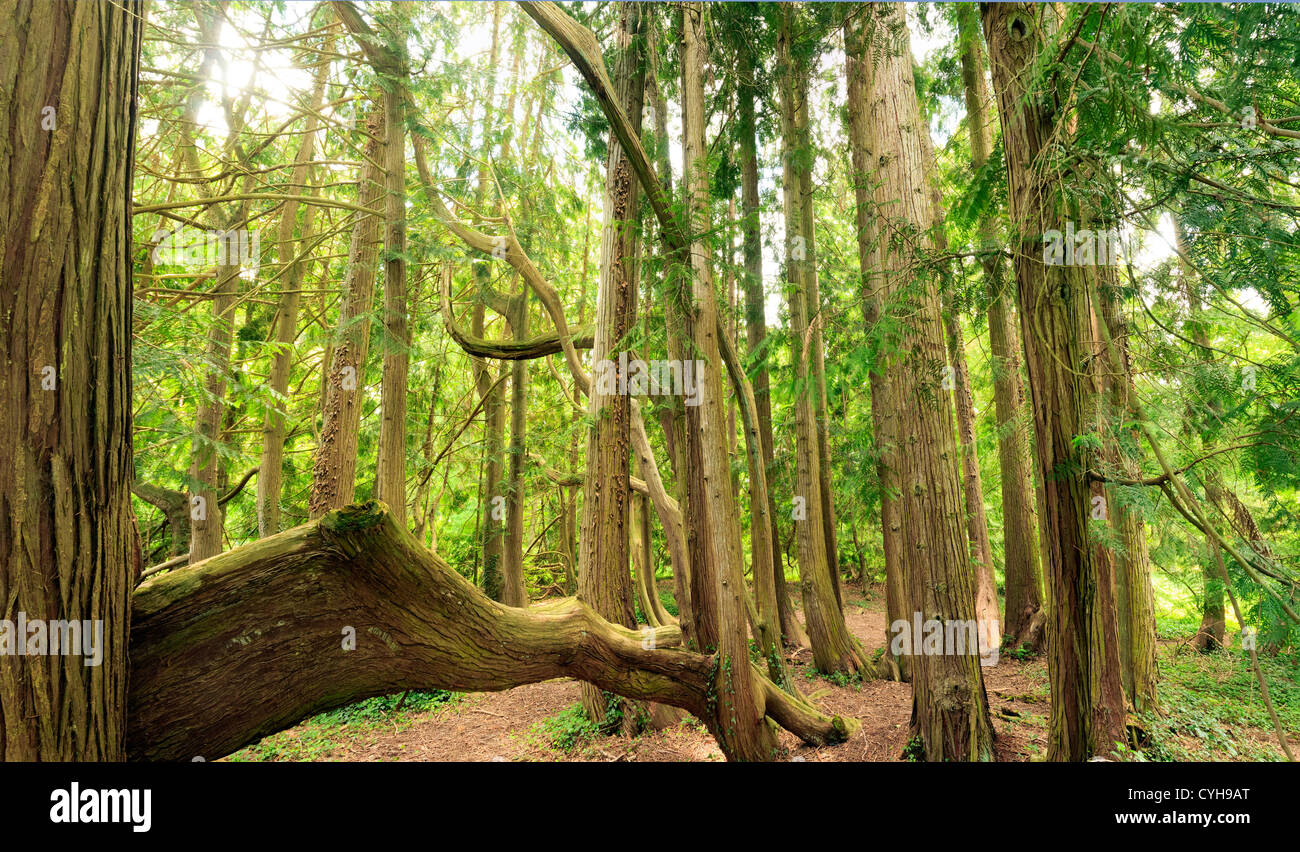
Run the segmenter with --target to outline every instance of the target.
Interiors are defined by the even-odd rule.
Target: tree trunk
[[[866,656],[857,639],[847,630],[835,591],[823,516],[825,505],[821,497],[820,452],[814,401],[817,391],[814,369],[813,333],[808,327],[806,289],[808,278],[807,231],[802,223],[802,184],[808,169],[798,167],[803,137],[797,124],[797,99],[806,88],[798,80],[808,71],[796,62],[791,50],[795,9],[788,5],[782,7],[782,24],[778,45],[778,63],[786,69],[781,84],[781,112],[783,139],[783,192],[787,242],[786,251],[787,298],[791,331],[791,356],[795,374],[796,491],[792,511],[797,542],[806,627],[811,641],[815,664],[819,671],[852,673],[868,671]]]
[[[685,330],[693,357],[703,362],[697,379],[700,405],[687,406],[684,457],[690,459],[690,505],[683,507],[691,549],[692,604],[696,609],[697,641],[704,647],[717,646],[716,664],[710,677],[718,711],[731,722],[717,733],[725,754],[741,759],[769,759],[777,744],[763,717],[765,696],[780,689],[757,673],[749,663],[741,550],[735,524],[735,502],[726,465],[725,416],[719,367],[719,322],[708,251],[703,243],[687,235],[709,233],[707,151],[704,143],[703,4],[682,5],[683,158],[688,194],[689,228],[673,212],[638,135],[612,92],[598,42],[589,30],[572,20],[555,3],[523,1],[520,5],[561,45],[587,83],[631,162],[661,227],[661,235],[675,260],[693,272],[692,304],[679,293],[670,293],[669,301],[679,301],[684,308]],[[701,626],[717,626],[711,635]],[[708,598],[696,595],[707,588]]]
[[[762,449],[762,460],[770,482],[774,453],[769,373],[764,348],[766,337],[760,222],[759,179],[755,106],[757,95],[755,84],[757,69],[753,52],[745,49],[742,53],[742,78],[738,94],[742,197],[744,219],[742,223],[744,263],[743,285],[748,349],[751,357],[757,352],[763,352],[759,368],[752,383],[757,411],[757,426]],[[775,592],[775,623],[779,623],[784,644],[793,647],[809,647],[809,641],[792,605],[779,550],[776,546],[778,521],[777,502],[773,489],[768,487],[768,511],[772,532],[771,565],[755,567],[755,585],[759,583],[758,570],[771,574]],[[763,612],[765,603],[761,596],[758,603],[761,616],[770,621],[774,616]]]
[[[521,607],[529,604],[524,575],[524,498],[523,470],[527,452],[527,412],[529,381],[529,363],[522,358],[511,365],[511,409],[508,477],[504,489],[506,520],[502,566],[503,604]],[[510,91],[505,112],[505,136],[502,142],[499,159],[504,162],[509,161],[511,141],[514,137],[516,95],[519,87],[519,75],[525,41],[518,37],[514,44]],[[520,293],[509,298],[510,310],[508,320],[513,340],[527,340],[529,331],[529,289],[525,283]],[[524,249],[530,248],[530,231],[524,234]],[[535,152],[525,162],[535,162]],[[491,137],[485,135],[485,146]]]
[[[992,554],[983,499],[983,489],[978,460],[974,406],[959,310],[949,298],[946,305],[945,334],[953,377],[952,395],[955,403],[960,451],[962,458],[962,482],[964,498],[966,527],[976,585],[976,615],[978,622],[981,653],[999,648],[1001,643],[1000,620]]]
[[[197,409],[196,430],[198,437],[192,452],[191,477],[201,485],[196,492],[192,490],[189,498],[191,507],[190,563],[197,562],[221,552],[224,546],[224,510],[217,504],[223,465],[216,449],[221,440],[221,423],[226,410],[225,396],[232,345],[235,302],[239,279],[239,266],[218,266],[213,302],[213,320],[208,333],[206,348],[207,373],[204,385],[204,396]]]
[[[665,437],[666,453],[673,480],[673,495],[679,507],[689,505],[689,460],[686,455],[685,422],[684,406],[679,398],[670,396],[663,400],[657,411],[659,421]],[[671,197],[673,190],[673,177],[669,153],[670,143],[667,131],[667,100],[658,82],[659,64],[658,37],[654,29],[647,42],[648,70],[646,75],[647,95],[653,99],[655,118],[654,136],[657,174],[662,192],[667,197]],[[682,272],[672,258],[672,253],[661,222],[659,229],[660,259],[663,263],[663,288],[669,297],[665,300],[664,313],[668,355],[670,359],[683,359],[686,354],[683,339],[685,321],[676,295],[683,289],[679,278]],[[675,596],[684,637],[689,647],[699,647],[696,635],[696,616],[691,600],[691,586],[690,555],[686,546],[686,531],[683,524],[680,553],[672,553]],[[649,453],[648,443],[644,453]]]
[[[1044,507],[1040,521],[1050,603],[1047,631],[1051,704],[1049,759],[1082,761],[1098,752],[1106,753],[1125,738],[1125,706],[1120,672],[1114,577],[1090,540],[1088,527],[1093,505],[1088,473],[1095,465],[1091,451],[1075,449],[1075,437],[1092,432],[1095,391],[1084,344],[1091,310],[1083,267],[1044,264],[1044,234],[1065,225],[1056,174],[1038,164],[1049,143],[1067,130],[1055,122],[1064,112],[1048,105],[1055,102],[1054,92],[1028,91],[1054,11],[1051,7],[1017,3],[980,5],[998,103],[1008,173],[1013,253],[1023,340],[1033,403],[1036,443]]]
[[[483,462],[484,478],[481,493],[480,518],[483,566],[483,590],[493,600],[502,602],[504,595],[503,565],[504,545],[504,497],[501,493],[502,460],[501,454],[505,439],[504,390],[497,385],[487,362],[475,361],[474,366],[475,381],[480,398],[484,400]],[[500,48],[500,24],[503,5],[497,2],[493,7],[492,39],[488,62],[481,134],[481,158],[484,164],[479,167],[475,203],[476,210],[483,211],[490,183],[490,172],[486,164],[491,158],[496,75]],[[479,294],[472,313],[472,331],[481,339],[485,332],[487,292],[490,285],[490,272],[487,260],[479,260],[473,267]]]
[[[630,549],[633,559],[638,600],[648,623],[654,627],[677,623],[664,607],[659,597],[656,582],[656,571],[653,555],[650,499],[646,495],[632,494],[632,518],[630,526]],[[639,456],[633,455],[634,470],[640,468]]]
[[[274,339],[277,347],[274,351],[267,384],[273,396],[264,416],[262,449],[257,487],[256,506],[259,537],[264,537],[279,532],[281,512],[280,501],[282,492],[288,386],[296,339],[304,263],[296,258],[298,246],[307,249],[313,230],[315,206],[307,205],[298,241],[294,238],[299,201],[285,201],[281,214],[278,238],[281,292],[274,319]],[[294,187],[308,187],[309,164],[314,158],[315,145],[330,59],[323,59],[318,62],[302,138],[290,179]],[[329,38],[322,47],[327,53],[333,49],[333,39]]]
[[[371,214],[361,214],[353,224],[343,296],[325,395],[323,425],[314,461],[312,489],[309,500],[310,517],[315,518],[352,502],[354,496],[361,410],[366,386],[366,365],[369,348],[372,306],[379,238],[379,218]],[[378,140],[386,135],[384,114],[380,105],[371,109],[365,124],[369,136],[358,178],[358,205],[370,209],[377,208],[384,195],[379,166],[380,146]]]
[[[957,423],[958,440],[961,456],[961,477],[969,551],[974,574],[977,629],[981,655],[998,650],[1001,644],[999,610],[976,442],[975,413],[959,308],[952,290],[951,265],[944,261],[939,267],[942,279],[940,305],[943,316],[946,347],[949,361],[945,369],[945,381],[940,386],[951,388]],[[948,252],[941,192],[937,182],[937,163],[928,129],[923,123],[919,138],[922,145],[932,210],[935,247],[942,255]]]
[[[635,626],[629,558],[629,492],[628,467],[631,436],[629,396],[618,391],[628,380],[617,349],[628,337],[639,296],[636,259],[639,185],[626,155],[612,134],[609,139],[593,353],[594,374],[587,405],[591,423],[587,431],[586,458],[579,566],[579,596],[601,616],[629,628]],[[638,134],[640,130],[644,81],[641,59],[643,41],[641,4],[631,2],[620,6],[613,93]],[[583,687],[583,705],[588,717],[599,722],[606,718],[606,698],[597,687]],[[612,364],[617,374],[612,382],[604,382],[602,364]]]
[[[523,607],[528,605],[523,569],[524,501],[523,470],[527,446],[528,361],[521,359],[511,364],[511,405],[509,459],[508,477],[504,489],[506,518],[502,567],[502,602],[509,606]],[[512,334],[516,339],[525,339],[528,333],[528,291],[526,286],[520,294],[511,298],[513,311]]]
[[[844,25],[850,151],[855,202],[855,221],[860,271],[859,291],[864,323],[870,335],[880,335],[876,330],[882,318],[882,301],[878,271],[881,267],[879,236],[872,189],[874,177],[870,116],[868,110],[873,67],[864,64],[867,34],[862,16],[847,16]],[[910,677],[909,656],[896,656],[891,649],[889,625],[909,619],[904,589],[905,583],[900,519],[897,506],[897,430],[898,408],[890,399],[888,341],[876,340],[880,361],[869,377],[872,425],[881,512],[880,524],[886,577],[885,589],[887,618],[884,659],[896,678],[905,680]]]
[[[1040,592],[1041,576],[1040,553],[1035,532],[1036,514],[1032,498],[1031,451],[1024,422],[1020,362],[1020,343],[1007,294],[1005,267],[1001,258],[1002,240],[995,215],[990,211],[979,222],[980,261],[988,297],[987,317],[994,390],[994,409],[997,425],[1003,516],[1004,563],[1004,618],[1001,632],[1013,638],[1016,647],[1037,650],[1041,644],[1043,617]],[[992,152],[992,125],[978,10],[972,3],[957,6],[963,81],[970,136],[972,172],[979,172]]]
[[[1206,555],[1202,565],[1202,619],[1192,646],[1203,653],[1223,649],[1226,635],[1225,589],[1216,569],[1221,556],[1217,542],[1208,534],[1205,541]],[[1208,357],[1211,353],[1202,308],[1202,303],[1192,271],[1183,259],[1187,257],[1184,232],[1179,218],[1174,216],[1175,247],[1180,257],[1179,270],[1189,308],[1189,331],[1201,357]],[[1221,479],[1216,471],[1212,471],[1205,479],[1206,497],[1222,510],[1218,493]],[[1193,413],[1190,407],[1185,412],[1186,431],[1192,432]]]
[[[405,167],[405,86],[393,81],[384,96],[386,121],[385,150],[386,187],[385,234],[384,327],[385,333],[381,397],[381,422],[378,446],[378,465],[375,495],[391,506],[398,523],[406,524],[405,474],[407,385],[410,341],[407,321]]]
[[[723,356],[740,404],[745,435],[746,458],[750,487],[751,570],[757,604],[751,614],[755,636],[768,667],[769,678],[784,689],[792,689],[782,653],[782,642],[779,632],[775,577],[763,569],[773,563],[776,544],[773,521],[769,513],[769,489],[758,430],[755,396],[732,340],[720,328],[719,339]]]
[[[410,348],[406,275],[405,108],[410,85],[405,42],[408,27],[396,6],[382,36],[366,25],[350,2],[335,0],[334,9],[351,33],[374,70],[384,81],[385,147],[385,221],[384,350],[381,392],[381,415],[375,497],[388,503],[399,523],[406,524],[405,473],[407,394]]]
[[[1119,500],[1112,488],[1106,497],[1112,509],[1110,519],[1121,548],[1116,555],[1116,598],[1118,606],[1121,678],[1131,706],[1138,712],[1156,711],[1158,705],[1157,694],[1156,624],[1146,534],[1141,512]],[[1114,287],[1114,268],[1097,267],[1098,273],[1110,279],[1110,286],[1100,286],[1101,316],[1114,343],[1114,361],[1103,351],[1098,362],[1108,364],[1106,379],[1110,397],[1112,422],[1131,422],[1135,417],[1130,399],[1135,393],[1129,356],[1127,323],[1122,314]],[[1125,453],[1117,434],[1107,441],[1107,447],[1119,469],[1132,478],[1140,475],[1140,467],[1133,458]],[[1135,431],[1129,431],[1130,445],[1137,445],[1141,438]]]
[[[816,424],[819,494],[826,561],[837,606],[843,607],[837,531],[833,495],[829,427],[828,400],[825,372],[824,337],[816,251],[813,176],[815,153],[809,128],[808,110],[809,92],[808,72],[804,70],[795,77],[794,130],[797,147],[792,161],[799,183],[799,223],[803,246],[804,262],[802,266],[803,288],[810,331],[809,364]]]
[[[603,620],[577,599],[567,598],[520,610],[491,602],[435,554],[426,550],[380,506],[373,502],[327,514],[324,518],[224,554],[195,569],[163,575],[142,585],[134,596],[126,753],[134,760],[215,759],[310,716],[368,697],[415,689],[496,691],[559,677],[578,677],[609,691],[683,707],[706,724],[730,759],[747,758],[730,744],[731,707],[714,699],[719,658],[670,649],[681,642],[677,627],[656,629],[653,646],[641,633]],[[856,728],[855,720],[826,716],[768,683],[747,662],[761,713],[814,745],[842,742]]]
[[[882,233],[891,235],[881,253],[883,313],[892,314],[903,329],[899,346],[900,366],[890,371],[891,397],[902,411],[899,430],[898,509],[907,556],[906,595],[913,619],[967,627],[975,625],[975,587],[970,567],[952,411],[933,365],[945,363],[945,348],[938,289],[932,277],[917,277],[934,245],[928,235],[934,212],[925,179],[927,129],[921,118],[914,87],[911,54],[905,39],[899,52],[878,49],[879,37],[864,39],[864,52],[856,59],[868,77],[870,149],[879,162],[874,198]],[[977,642],[973,648],[964,642],[937,653],[903,645],[910,654],[913,694],[911,736],[920,741],[926,760],[992,760],[992,734]],[[880,32],[906,32],[905,14],[900,3],[867,6]]]
[[[692,599],[702,648],[717,647],[718,670],[715,676],[719,713],[730,721],[723,735],[728,751],[745,760],[768,760],[777,748],[774,733],[763,719],[761,679],[749,663],[741,544],[735,522],[736,506],[728,468],[718,312],[708,246],[698,239],[683,246],[689,252],[693,301],[686,311],[686,336],[699,367],[696,378],[699,404],[686,406],[686,453],[690,458],[690,509],[685,518],[691,543]],[[682,6],[681,66],[684,182],[687,189],[688,232],[699,236],[709,232],[709,182],[703,76],[708,47],[704,39],[706,4],[689,3]]]
[[[0,239],[4,254],[0,290],[0,388],[5,403],[0,418],[0,592],[7,620],[23,612],[31,620],[89,622],[78,656],[61,653],[0,655],[0,761],[116,761],[124,758],[130,592],[141,570],[138,534],[129,499],[134,472],[131,417],[132,237],[130,208],[138,63],[144,11],[139,4],[59,3],[6,5],[0,13],[0,52],[11,58],[3,70],[4,154],[0,185],[7,204]],[[16,640],[31,650],[31,621],[27,633]]]

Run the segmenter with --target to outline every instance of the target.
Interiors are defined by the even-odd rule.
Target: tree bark
[[[1217,573],[1217,565],[1221,555],[1216,541],[1208,534],[1205,541],[1206,553],[1202,566],[1202,614],[1201,623],[1193,640],[1193,646],[1202,653],[1224,648],[1226,629],[1226,616],[1223,584]],[[1209,340],[1202,309],[1202,303],[1192,271],[1183,259],[1187,257],[1184,232],[1179,218],[1174,216],[1175,246],[1180,257],[1179,270],[1188,304],[1190,333],[1201,358],[1210,355]],[[1220,478],[1216,470],[1206,477],[1205,488],[1207,498],[1222,510],[1220,500],[1216,499]],[[1192,430],[1193,413],[1190,407],[1185,412],[1186,431]]]
[[[509,458],[508,474],[504,490],[506,517],[502,566],[502,602],[509,606],[523,607],[528,605],[523,569],[524,499],[523,469],[527,448],[528,360],[515,360],[511,366],[511,404]],[[528,331],[528,291],[526,286],[521,293],[511,298],[513,312],[512,335],[518,338],[526,336]]]
[[[782,22],[778,44],[778,63],[786,69],[781,85],[781,112],[783,143],[783,191],[786,232],[786,283],[791,333],[791,356],[795,374],[796,493],[792,511],[797,542],[805,621],[817,669],[823,672],[865,673],[869,668],[864,650],[848,630],[835,591],[825,531],[818,425],[815,417],[817,389],[814,363],[813,330],[809,328],[807,293],[808,279],[807,230],[802,223],[802,185],[808,170],[798,164],[804,137],[797,122],[798,100],[807,87],[798,81],[808,70],[795,60],[791,47],[795,12],[794,6],[782,6]]]
[[[724,359],[740,405],[745,436],[745,451],[750,488],[751,571],[757,604],[752,617],[755,636],[767,664],[770,679],[784,689],[792,689],[782,653],[775,577],[763,569],[773,563],[776,544],[773,519],[769,512],[769,489],[759,435],[755,396],[734,344],[724,331],[720,330],[719,339]]]
[[[385,173],[384,350],[381,385],[381,415],[375,495],[389,503],[399,523],[406,523],[405,475],[407,392],[410,347],[406,274],[405,108],[408,99],[409,79],[405,41],[407,28],[400,9],[396,9],[383,38],[366,24],[349,1],[335,0],[334,9],[352,34],[375,72],[385,80],[383,102],[385,118],[384,169]]]
[[[803,289],[810,332],[809,364],[816,424],[819,494],[826,561],[837,606],[843,607],[842,581],[839,566],[838,540],[833,496],[827,387],[825,371],[824,336],[816,249],[813,176],[815,152],[809,127],[809,73],[804,69],[795,77],[794,110],[794,131],[797,147],[793,159],[793,167],[798,176],[799,192],[799,223],[805,257],[802,267]]]
[[[381,422],[378,446],[378,465],[375,496],[391,505],[398,523],[405,523],[405,472],[407,397],[410,340],[407,320],[405,170],[405,88],[393,80],[393,88],[384,95],[386,121],[385,162],[386,171],[384,317],[385,338],[381,394]]]
[[[849,15],[844,24],[850,150],[855,203],[855,220],[859,265],[859,293],[867,335],[875,335],[878,363],[869,376],[873,438],[880,503],[880,525],[886,577],[885,585],[887,618],[884,660],[898,680],[910,678],[909,656],[895,656],[891,649],[889,625],[909,618],[905,595],[905,571],[901,525],[897,503],[898,406],[893,403],[887,378],[892,358],[888,351],[892,343],[879,332],[882,316],[880,237],[872,188],[874,179],[872,130],[869,112],[870,92],[875,69],[865,62],[867,30],[863,15]]]
[[[1135,712],[1148,712],[1158,710],[1157,688],[1156,625],[1145,527],[1141,512],[1118,498],[1112,487],[1107,496],[1112,511],[1110,517],[1120,547],[1115,560],[1121,678],[1126,696]],[[1108,279],[1110,286],[1099,287],[1101,321],[1105,322],[1114,345],[1113,358],[1103,351],[1099,363],[1108,365],[1105,383],[1109,392],[1112,422],[1130,421],[1135,417],[1130,399],[1135,393],[1129,356],[1127,324],[1114,289],[1114,269],[1098,267],[1098,273]],[[1119,434],[1107,440],[1107,448],[1119,468],[1131,477],[1140,476],[1140,466],[1123,449]],[[1130,430],[1130,445],[1137,445],[1141,436]]]
[[[309,516],[315,518],[352,502],[354,496],[361,410],[366,384],[366,365],[369,348],[372,308],[379,240],[379,218],[365,213],[359,215],[352,228],[343,298],[325,393],[323,425],[314,461],[312,489],[309,500]],[[365,123],[368,138],[359,175],[357,192],[359,206],[371,209],[378,208],[383,195],[379,162],[381,145],[377,140],[386,136],[385,119],[381,104],[371,108]]]
[[[750,664],[744,600],[745,590],[735,504],[728,467],[718,313],[709,251],[703,237],[710,228],[703,74],[708,49],[704,38],[706,5],[691,2],[682,6],[682,105],[684,181],[687,191],[688,229],[696,238],[683,245],[689,252],[693,302],[686,311],[686,336],[697,359],[698,405],[686,405],[686,442],[690,465],[690,509],[686,517],[691,553],[692,602],[697,620],[698,639],[704,649],[716,646],[719,658],[717,704],[730,723],[724,733],[728,751],[746,760],[768,759],[777,747],[773,731],[762,719],[761,680]],[[716,632],[709,634],[701,624],[706,624]]]
[[[734,523],[735,505],[727,469],[718,341],[719,325],[708,252],[687,235],[708,233],[708,176],[704,136],[702,4],[686,4],[682,10],[682,69],[684,160],[687,175],[689,226],[676,218],[638,137],[615,97],[596,38],[551,2],[520,2],[524,9],[562,46],[588,84],[630,161],[660,225],[661,235],[671,255],[694,272],[691,310],[685,311],[687,339],[693,347],[692,354],[704,362],[699,406],[687,406],[684,457],[691,459],[690,506],[686,513],[691,553],[692,606],[696,608],[697,640],[705,648],[716,645],[719,655],[714,677],[718,705],[732,722],[719,733],[725,753],[744,759],[766,759],[772,755],[775,743],[759,712],[758,697],[778,688],[752,670],[748,660],[747,634],[742,598],[744,591],[740,544]],[[702,630],[700,612],[710,610],[718,630],[711,635]],[[700,599],[696,593],[708,588],[711,598]]]
[[[976,442],[975,413],[959,308],[952,290],[951,264],[945,261],[938,266],[942,280],[940,303],[949,362],[945,368],[945,380],[951,374],[951,392],[956,414],[958,440],[961,457],[961,480],[965,510],[965,522],[972,568],[974,573],[977,629],[981,655],[1000,648],[1001,638],[999,610]],[[937,163],[928,129],[922,122],[923,131],[918,134],[922,145],[933,218],[934,245],[939,253],[948,254],[948,248],[941,192],[937,182]]]
[[[983,499],[983,489],[978,460],[974,405],[959,311],[951,299],[946,299],[945,335],[953,376],[952,396],[955,403],[959,443],[962,460],[962,482],[965,506],[966,527],[976,584],[976,616],[979,622],[979,636],[982,653],[999,648],[1001,643],[1001,628],[992,554]]]
[[[0,71],[4,124],[0,136],[0,195],[9,200],[0,227],[4,271],[0,278],[0,471],[0,596],[7,620],[22,612],[32,619],[89,621],[101,624],[98,667],[69,654],[0,655],[0,761],[118,761],[124,758],[130,593],[141,571],[138,534],[129,499],[134,472],[131,417],[132,233],[130,208],[138,66],[144,9],[136,3],[99,4],[56,1],[44,4],[6,4],[0,14],[0,54],[11,58]]]
[[[599,380],[592,381],[588,396],[587,459],[580,540],[579,581],[580,597],[604,618],[630,628],[635,626],[629,555],[629,503],[628,463],[631,440],[629,397],[618,389],[627,385],[618,353],[631,327],[639,294],[636,261],[639,187],[626,154],[611,133],[608,148],[602,236],[595,318],[595,344],[592,355],[599,378],[603,361],[613,364],[617,374],[612,387]],[[644,84],[641,57],[643,40],[640,3],[621,4],[615,50],[614,93],[636,131],[640,130]],[[583,706],[591,720],[603,721],[606,715],[606,699],[596,687],[583,686]]]
[[[1004,618],[1001,631],[1012,638],[1016,647],[1037,650],[1041,644],[1043,617],[1041,599],[1041,563],[1035,528],[1036,518],[1030,467],[1031,450],[1023,417],[1023,390],[1021,382],[1020,342],[1012,315],[1001,249],[1003,242],[995,215],[990,211],[979,221],[980,259],[988,300],[987,316],[994,391],[994,409],[997,425],[1003,516]],[[984,167],[992,150],[992,122],[978,9],[972,4],[960,4],[957,9],[964,91],[970,137],[972,173]]]
[[[603,620],[577,599],[567,598],[520,610],[491,602],[435,554],[424,549],[381,505],[373,502],[329,513],[324,518],[224,554],[198,567],[163,575],[142,585],[134,595],[127,753],[132,760],[215,759],[310,716],[367,697],[415,689],[496,691],[559,677],[577,677],[623,695],[671,704],[688,710],[715,732],[729,759],[746,757],[729,746],[730,709],[712,697],[719,658],[670,649],[681,641],[675,626],[654,631],[654,649],[641,633]],[[842,742],[856,726],[854,720],[826,716],[755,675],[755,698],[760,712],[813,744]]]
[[[1075,437],[1092,432],[1095,390],[1084,343],[1091,311],[1083,268],[1043,263],[1044,233],[1065,226],[1057,175],[1038,165],[1050,141],[1067,130],[1056,122],[1062,112],[1055,93],[1031,88],[1039,51],[1055,13],[1051,7],[1017,3],[981,3],[981,15],[989,50],[1008,172],[1013,254],[1021,323],[1033,408],[1039,472],[1044,495],[1044,511],[1040,521],[1050,606],[1047,628],[1051,706],[1049,760],[1084,760],[1125,740],[1126,713],[1120,672],[1114,577],[1088,536],[1093,494],[1087,473],[1096,465],[1091,452],[1075,448]]]
[[[762,352],[753,383],[758,431],[762,450],[762,462],[770,480],[774,454],[769,372],[767,368],[766,335],[762,261],[757,132],[755,109],[757,94],[755,82],[757,71],[755,56],[751,50],[742,50],[741,55],[742,65],[738,97],[738,127],[742,173],[743,235],[744,268],[743,283],[748,352],[751,358]],[[777,611],[773,623],[778,623],[784,644],[793,647],[809,647],[807,635],[797,617],[792,603],[779,550],[776,546],[778,519],[776,496],[768,487],[768,513],[772,534],[771,564],[754,568],[757,587],[760,569],[772,577]],[[773,615],[764,613],[765,600],[759,594],[758,607],[764,618],[773,621]]]
[[[899,345],[900,367],[890,371],[891,396],[902,412],[899,432],[898,509],[907,557],[906,595],[913,618],[965,625],[975,624],[975,589],[969,559],[952,411],[938,381],[946,355],[938,289],[932,277],[922,271],[934,246],[930,230],[934,209],[925,182],[926,129],[916,99],[910,49],[904,39],[899,50],[879,49],[881,33],[907,32],[903,4],[881,3],[868,5],[868,25],[883,29],[867,40],[858,61],[864,70],[871,69],[868,112],[873,153],[879,163],[874,197],[884,244],[881,254],[883,312],[890,313],[903,329]],[[926,760],[991,760],[993,736],[977,647],[947,648],[938,654],[911,647],[913,698],[911,735],[921,741]]]

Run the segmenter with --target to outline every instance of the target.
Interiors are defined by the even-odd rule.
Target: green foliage
[[[570,752],[601,733],[601,726],[589,719],[580,703],[575,703],[555,715],[545,719],[533,726],[533,732],[551,747],[564,752]]]
[[[417,713],[439,708],[458,699],[458,694],[445,690],[414,691],[370,698],[325,713],[318,717],[323,723],[340,724],[350,724],[355,723],[374,724],[389,718],[401,707],[402,711],[409,713]]]
[[[912,762],[925,762],[925,743],[922,737],[918,735],[913,735],[908,741],[905,746],[901,756],[905,761]]]
[[[1024,662],[1034,658],[1037,654],[1030,648],[1026,646],[1011,648],[1003,652],[1006,656],[1017,661]]]
[[[229,759],[234,762],[261,761],[300,761],[325,759],[333,752],[351,742],[364,738],[372,731],[381,728],[387,731],[404,729],[431,712],[437,712],[462,700],[463,695],[442,690],[429,691],[412,691],[404,696],[400,693],[366,699],[312,717],[292,729],[268,736],[232,755]]]
[[[1161,761],[1231,760],[1280,760],[1282,755],[1273,736],[1273,724],[1264,705],[1248,657],[1239,647],[1208,653],[1195,653],[1185,644],[1200,624],[1191,620],[1169,621],[1160,619],[1159,636],[1175,640],[1161,645],[1159,656],[1161,676],[1157,684],[1160,712],[1144,714],[1139,719],[1141,734],[1135,748],[1126,753],[1126,759]],[[1295,656],[1260,656],[1260,663],[1269,684],[1270,697],[1285,729],[1294,730],[1300,723],[1300,667]]]

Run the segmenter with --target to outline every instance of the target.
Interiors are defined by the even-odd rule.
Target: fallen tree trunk
[[[212,760],[315,714],[368,697],[415,689],[497,691],[562,676],[578,678],[620,695],[678,706],[699,717],[716,737],[732,708],[713,699],[731,672],[715,656],[668,649],[682,640],[675,625],[639,632],[606,622],[573,597],[516,610],[493,602],[396,523],[382,503],[370,502],[327,513],[323,518],[143,583],[133,596],[127,750],[130,760]],[[828,716],[770,684],[756,669],[753,677],[759,711],[812,745],[845,741],[857,721]]]

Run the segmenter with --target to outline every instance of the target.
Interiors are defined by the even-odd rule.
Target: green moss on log
[[[370,528],[379,524],[389,511],[385,504],[377,500],[370,500],[363,503],[352,504],[328,513],[321,519],[320,524],[322,528],[329,532],[341,534],[352,531]]]

